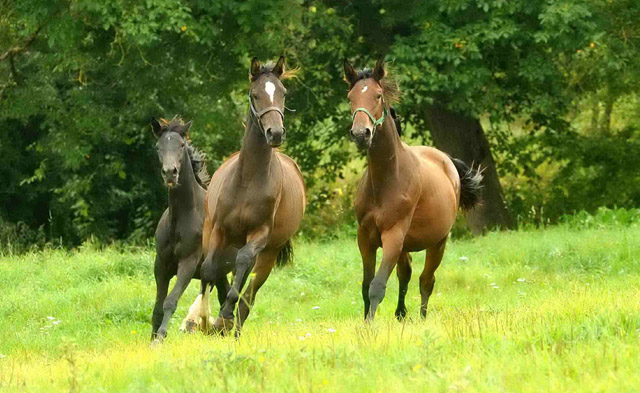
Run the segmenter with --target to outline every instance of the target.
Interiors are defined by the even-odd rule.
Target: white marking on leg
[[[200,306],[200,317],[198,321],[203,332],[208,333],[211,327],[210,320],[210,313],[209,298],[210,290],[209,292],[210,284],[206,284],[205,288],[204,295],[201,299]]]
[[[274,101],[275,86],[272,82],[268,81],[265,84],[265,90],[269,96],[272,104]]]
[[[361,92],[363,93],[367,91],[368,87],[369,86],[365,85],[362,90]]]
[[[190,320],[195,325],[197,325],[199,313],[200,313],[200,306],[202,298],[202,294],[199,294],[192,305],[190,307],[187,315],[184,319],[179,329],[183,332],[187,330],[187,324]]]

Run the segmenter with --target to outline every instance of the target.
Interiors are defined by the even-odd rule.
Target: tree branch
[[[23,45],[14,47],[8,50],[0,56],[0,61],[4,61],[9,57],[12,62],[13,57],[27,50],[29,47],[35,40],[42,27],[38,27],[38,28],[26,41]]]

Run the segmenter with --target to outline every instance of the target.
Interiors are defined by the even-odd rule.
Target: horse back
[[[424,169],[423,173],[427,175],[428,180],[436,181],[444,175],[454,189],[458,199],[459,198],[460,186],[460,180],[459,175],[450,157],[445,153],[435,148],[427,146],[410,146],[409,149],[417,155],[421,162]]]

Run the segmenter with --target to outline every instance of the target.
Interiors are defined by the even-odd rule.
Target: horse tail
[[[292,241],[289,239],[284,246],[279,252],[276,261],[276,267],[282,267],[293,262],[293,257],[294,255]]]
[[[474,168],[473,165],[469,166],[461,160],[455,158],[451,158],[454,165],[459,175],[461,184],[460,199],[460,207],[464,210],[468,210],[474,208],[480,203],[481,197],[481,192],[483,187],[481,183],[483,179],[482,172],[485,170],[479,165]]]

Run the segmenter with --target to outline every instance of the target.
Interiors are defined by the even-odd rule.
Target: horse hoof
[[[400,310],[396,310],[395,315],[396,319],[400,322],[404,322],[406,320],[407,310],[405,309],[398,309]]]
[[[153,339],[150,345],[150,348],[153,349],[160,347],[163,343],[163,339],[160,337]]]
[[[191,334],[196,332],[197,328],[197,324],[195,321],[191,320],[185,320],[180,327],[179,330],[184,333],[188,333]]]
[[[220,334],[225,335],[229,333],[233,327],[234,323],[233,319],[226,319],[222,317],[218,317],[215,321],[213,325],[215,331]]]

